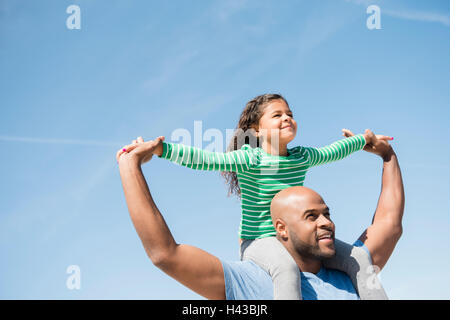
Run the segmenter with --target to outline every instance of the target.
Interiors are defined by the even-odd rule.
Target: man
[[[119,167],[126,200],[132,221],[148,255],[154,264],[167,274],[197,293],[209,299],[272,299],[273,290],[270,276],[258,266],[250,261],[236,262],[226,262],[198,248],[183,244],[177,244],[156,205],[153,200],[141,170],[141,165],[151,159],[154,150],[163,140],[162,136],[153,141],[146,142],[140,137],[131,144],[118,151],[116,156],[119,163]],[[329,210],[322,198],[315,191],[302,187],[293,187],[282,191],[274,197],[271,208],[272,217],[278,238],[295,260],[302,273],[302,290],[304,299],[359,299],[356,289],[348,276],[335,270],[323,268],[322,261],[334,254],[334,225],[330,217]],[[396,155],[389,143],[375,136],[372,145],[366,145],[365,150],[380,156],[383,160],[382,190],[372,224],[361,235],[358,242],[368,253],[374,266],[381,270],[391,255],[402,233],[402,218],[404,206],[404,194],[401,174]],[[348,137],[354,134],[347,130],[343,133]]]

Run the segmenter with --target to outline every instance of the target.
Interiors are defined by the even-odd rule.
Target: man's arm
[[[144,142],[143,141],[127,153],[118,152],[119,168],[126,200],[132,221],[147,254],[155,265],[167,274],[197,293],[209,299],[225,299],[225,285],[222,264],[218,258],[196,247],[176,243],[165,221],[153,200],[141,169],[142,159],[150,159],[152,150],[163,141],[159,140]]]
[[[359,239],[363,242],[368,249],[371,255],[373,265],[378,266],[380,270],[384,267],[402,234],[402,219],[404,208],[405,199],[402,178],[400,169],[396,155],[391,146],[385,141],[379,142],[382,145],[374,145],[372,152],[381,156],[383,160],[382,188],[375,214],[372,221],[372,225],[366,229]],[[375,152],[377,146],[380,152]]]

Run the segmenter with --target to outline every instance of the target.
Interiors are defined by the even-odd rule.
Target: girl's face
[[[270,142],[275,138],[279,138],[279,144],[286,144],[294,139],[297,131],[297,123],[293,118],[293,114],[287,105],[283,100],[279,99],[280,100],[273,100],[265,107],[264,112],[259,122],[258,130],[258,136]]]

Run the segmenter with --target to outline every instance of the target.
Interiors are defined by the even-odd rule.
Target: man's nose
[[[328,218],[321,214],[317,220],[317,226],[320,228],[332,229],[333,227],[333,222]]]

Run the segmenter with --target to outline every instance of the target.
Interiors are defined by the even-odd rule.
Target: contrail
[[[408,9],[395,10],[385,9],[384,4],[380,4],[381,10],[381,15],[386,14],[391,17],[409,20],[424,22],[440,23],[448,27],[450,26],[450,16],[445,14],[432,12],[420,11],[412,11]],[[348,2],[358,5],[368,6],[374,2],[370,0],[345,0]]]
[[[450,26],[450,16],[446,15],[429,12],[423,12],[419,11],[415,12],[402,11],[384,10],[384,13],[393,17],[409,20],[429,22],[433,22],[440,23],[446,26]]]
[[[54,144],[64,144],[92,146],[106,146],[110,147],[114,146],[119,148],[123,143],[114,142],[110,142],[90,140],[68,139],[50,139],[36,138],[24,137],[4,136],[0,136],[0,141],[21,142],[33,143]]]

